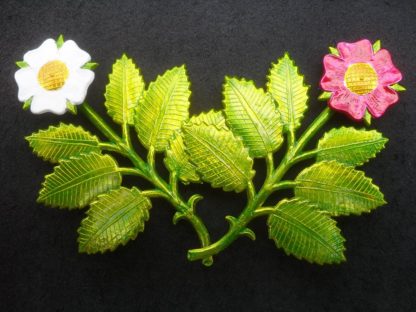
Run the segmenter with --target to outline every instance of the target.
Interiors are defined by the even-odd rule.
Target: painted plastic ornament
[[[320,97],[330,103],[301,134],[299,129],[308,106],[308,87],[294,62],[287,53],[270,66],[266,87],[257,87],[253,81],[234,77],[226,77],[223,90],[223,109],[190,116],[190,83],[185,66],[173,67],[147,85],[133,60],[124,55],[115,62],[106,87],[104,107],[118,129],[113,128],[85,101],[87,89],[94,77],[89,54],[79,49],[73,41],[64,41],[62,36],[56,41],[48,39],[37,49],[26,53],[15,76],[19,88],[18,97],[34,113],[51,112],[62,115],[68,108],[76,114],[75,106],[99,130],[101,139],[79,126],[62,123],[34,133],[26,138],[35,154],[55,165],[53,172],[46,176],[38,197],[39,204],[64,209],[88,209],[78,231],[79,251],[90,254],[112,251],[134,239],[144,230],[154,198],[162,198],[174,207],[173,222],[186,220],[196,233],[201,246],[187,251],[188,260],[202,260],[204,265],[211,266],[215,257],[241,236],[256,239],[250,223],[253,219],[265,217],[270,239],[289,255],[317,264],[332,264],[344,261],[344,240],[336,221],[337,217],[368,213],[386,203],[380,189],[358,167],[372,159],[383,149],[387,140],[379,131],[347,127],[332,128],[325,133],[314,148],[309,149],[308,144],[331,117],[334,110],[346,113],[356,120],[364,119],[369,123],[369,116],[380,117],[387,108],[398,101],[397,92],[405,89],[397,84],[403,76],[393,64],[389,53],[377,42],[373,45],[367,40],[350,43],[340,43],[324,59],[325,72],[320,85],[325,91]],[[180,182],[186,185],[190,183],[207,183],[226,192],[245,192],[247,200],[239,215],[232,216],[214,206],[209,213],[223,213],[229,225],[227,232],[214,243],[197,209],[197,204],[203,197],[197,193],[185,198],[178,187]],[[149,189],[122,186],[124,175],[132,175],[150,182]],[[267,170],[261,185],[254,184],[254,162],[265,162]],[[170,176],[164,179],[155,163],[155,153],[161,153]],[[274,201],[267,201],[271,195],[287,189],[291,190],[292,196]],[[285,175],[296,164],[305,164],[295,178]],[[129,165],[121,168],[113,155],[129,159]],[[279,161],[275,154],[283,145],[287,149]],[[134,132],[141,144],[140,148],[132,143],[131,136]]]

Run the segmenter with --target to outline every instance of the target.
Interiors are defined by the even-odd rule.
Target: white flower
[[[59,49],[54,39],[47,39],[36,49],[27,52],[24,56],[23,60],[28,65],[20,69],[15,73],[15,77],[18,87],[18,97],[19,101],[24,102],[31,99],[31,112],[35,114],[40,114],[46,112],[50,112],[61,115],[67,110],[67,101],[75,105],[81,104],[85,99],[88,87],[92,82],[94,78],[94,72],[88,69],[80,68],[85,64],[91,60],[90,54],[80,49],[74,41],[70,40],[64,42]]]

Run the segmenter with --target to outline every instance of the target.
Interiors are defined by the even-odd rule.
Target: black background
[[[415,311],[416,254],[415,155],[416,107],[415,103],[416,33],[416,5],[414,1],[96,1],[2,1],[0,5],[0,107],[1,160],[0,213],[0,311],[344,311]],[[372,125],[390,139],[386,149],[364,169],[382,189],[389,204],[368,215],[338,219],[346,240],[348,262],[337,266],[316,266],[287,256],[268,239],[264,219],[256,220],[251,226],[257,234],[256,243],[242,237],[216,258],[211,268],[186,261],[186,250],[199,244],[188,223],[171,224],[172,208],[162,200],[156,200],[145,232],[135,241],[111,254],[89,256],[77,254],[76,231],[84,212],[52,209],[36,204],[36,197],[44,175],[52,171],[52,166],[35,157],[26,144],[23,136],[61,121],[76,123],[95,131],[83,116],[34,115],[21,109],[13,76],[16,69],[13,61],[20,60],[26,51],[38,47],[47,37],[55,38],[61,33],[74,40],[100,64],[87,98],[91,105],[104,114],[103,94],[112,62],[124,52],[134,58],[148,83],[168,68],[185,63],[192,83],[192,114],[221,107],[222,82],[226,74],[254,79],[258,86],[264,85],[270,63],[289,50],[311,87],[309,109],[304,124],[308,123],[321,111],[324,104],[315,100],[319,93],[318,84],[322,71],[322,58],[329,46],[341,41],[355,41],[362,38],[381,39],[383,47],[390,50],[397,66],[404,74],[403,84],[408,88],[399,103]],[[244,205],[244,194],[226,193],[197,185],[181,189],[186,196],[198,191],[206,197],[197,207],[215,240],[227,230],[225,214],[237,215]],[[338,114],[328,126],[352,124],[347,118]],[[264,173],[264,167],[259,160],[257,182]],[[127,185],[138,182],[127,178]]]

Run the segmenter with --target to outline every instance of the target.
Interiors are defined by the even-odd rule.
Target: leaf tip
[[[57,47],[58,49],[61,48],[64,43],[64,38],[63,34],[60,34],[57,39],[56,42]]]
[[[378,52],[381,48],[381,40],[376,40],[373,44],[373,51],[374,53]]]
[[[332,95],[332,92],[329,92],[325,91],[323,92],[318,96],[318,100],[322,101],[326,101],[330,99]]]
[[[23,68],[29,67],[29,64],[27,62],[23,61],[16,61],[15,63],[18,67],[22,69]]]

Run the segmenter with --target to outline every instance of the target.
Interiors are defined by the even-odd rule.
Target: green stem
[[[288,150],[294,145],[295,141],[295,130],[293,126],[290,126],[287,133],[288,149]]]
[[[135,168],[128,168],[120,167],[116,170],[119,172],[124,175],[134,175],[143,176],[143,173],[139,170]]]
[[[153,146],[150,146],[148,152],[147,159],[147,163],[148,163],[150,167],[154,169],[155,167],[155,150]]]
[[[275,211],[277,210],[273,207],[262,207],[257,209],[256,209],[253,215],[253,218],[256,218],[261,216],[265,216],[269,215]]]
[[[247,205],[240,215],[230,227],[227,233],[216,242],[208,246],[202,248],[190,250],[188,252],[188,259],[192,261],[211,256],[219,253],[231,244],[245,230],[247,225],[252,219],[260,214],[258,210],[273,191],[273,186],[278,185],[285,174],[291,167],[294,163],[294,160],[309,141],[331,116],[331,112],[329,108],[326,108],[314,121],[308,128],[301,137],[298,142],[288,146],[288,150],[286,154],[279,165],[266,180],[260,191],[251,198],[249,198]],[[289,135],[289,145],[294,137],[294,133],[292,130]]]
[[[100,142],[98,145],[101,149],[109,151],[117,152],[121,152],[120,151],[119,147],[115,144],[114,143]]]
[[[178,192],[177,187],[178,189],[178,180],[176,172],[171,172],[169,178],[169,184],[171,185],[172,189],[173,192],[176,193]]]
[[[107,123],[98,115],[90,105],[85,102],[83,104],[78,106],[79,110],[104,134],[107,138],[116,144],[121,143],[121,139],[120,138],[111,127],[109,127]]]
[[[149,154],[150,164],[146,163],[134,150],[130,145],[127,134],[124,135],[124,138],[120,138],[115,132],[98,114],[93,108],[86,103],[80,105],[80,111],[113,143],[119,147],[117,151],[129,158],[136,168],[120,168],[120,171],[125,174],[134,174],[142,176],[152,183],[158,189],[167,196],[164,196],[193,227],[197,233],[202,246],[205,247],[210,244],[210,238],[207,229],[201,219],[194,213],[193,208],[188,203],[183,200],[177,191],[176,186],[174,187],[168,184],[159,176],[154,167],[152,159],[154,159],[154,150],[150,149]],[[213,261],[212,256],[200,258],[206,266],[212,265]]]
[[[275,191],[285,189],[290,189],[295,187],[297,182],[288,180],[289,181],[281,181],[277,183],[275,183],[272,187],[272,191]]]
[[[127,123],[123,123],[122,128],[122,138],[125,144],[130,148],[132,148],[130,136],[129,125]]]
[[[141,194],[149,198],[156,198],[161,197],[168,200],[169,199],[167,195],[163,192],[157,189],[153,190],[147,190],[141,191]]]
[[[316,149],[310,151],[304,152],[297,156],[294,160],[295,163],[312,158],[316,156],[318,152],[318,150]]]
[[[271,176],[274,170],[274,162],[273,153],[268,153],[266,156],[266,164],[267,170],[266,175],[267,173],[267,179],[271,178]]]

